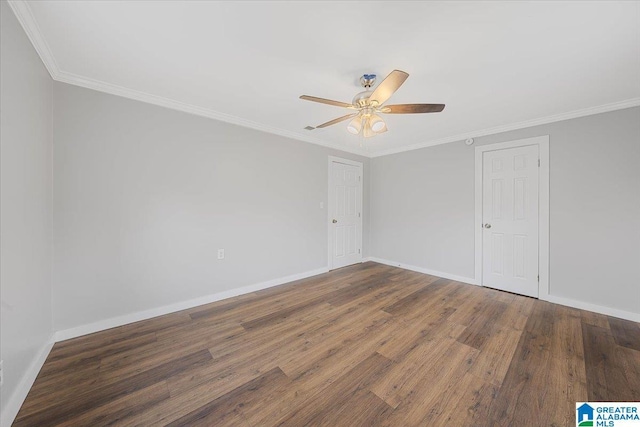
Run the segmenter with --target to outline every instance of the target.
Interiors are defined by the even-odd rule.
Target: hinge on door
[[[361,251],[359,248],[358,251],[359,255]]]
[[[537,277],[537,281],[539,282],[539,274]]]
[[[359,211],[358,216],[359,217],[361,217],[361,213]]]
[[[540,167],[541,161],[540,163],[540,159],[538,159],[538,167]]]

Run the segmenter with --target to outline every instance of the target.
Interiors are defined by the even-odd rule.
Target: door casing
[[[547,300],[550,292],[549,287],[549,135],[542,136],[485,145],[475,147],[475,279],[476,283],[482,286],[483,234],[483,219],[482,215],[483,197],[483,153],[485,152],[532,145],[538,145],[540,162],[539,175],[539,200],[538,223],[539,270],[538,299]]]
[[[363,187],[364,177],[363,164],[360,162],[333,156],[328,156],[328,192],[327,215],[327,224],[328,246],[327,250],[328,256],[328,269],[333,270],[333,254],[332,250],[333,246],[332,217],[331,215],[332,211],[333,182],[332,177],[332,163],[335,162],[358,167],[359,169],[361,179],[359,181],[360,220],[357,227],[357,244],[361,262],[362,260],[362,236],[364,215],[363,202]]]

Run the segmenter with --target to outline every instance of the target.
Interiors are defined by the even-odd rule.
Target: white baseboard
[[[30,366],[6,405],[2,410],[0,422],[0,427],[11,427],[38,374],[45,362],[55,342],[61,341],[147,319],[191,308],[232,297],[253,292],[328,272],[327,267],[317,269],[271,280],[202,297],[178,303],[126,315],[112,318],[90,324],[55,332]]]
[[[187,309],[229,298],[276,286],[286,283],[325,273],[329,270],[326,266],[318,269],[292,275],[263,282],[239,288],[232,289],[186,301],[181,302],[143,311],[107,319],[93,323],[59,331],[56,332],[54,336],[55,342],[62,341],[93,333],[139,321]]]
[[[35,381],[37,376],[45,362],[54,344],[53,334],[49,340],[42,348],[25,373],[19,383],[16,389],[10,397],[6,405],[2,410],[0,424],[3,427],[10,427],[18,413],[32,386]]]
[[[605,315],[628,320],[636,322],[640,322],[640,314],[636,313],[589,303],[563,297],[559,297],[554,295],[548,295],[541,299],[553,303],[570,307],[589,311]],[[481,286],[475,279],[458,276],[446,273],[400,263],[395,261],[391,261],[374,257],[368,257],[362,262],[370,261],[397,267],[426,274],[445,278],[469,284],[477,285]]]
[[[437,271],[415,266],[410,265],[388,260],[375,257],[368,257],[366,261],[371,261],[383,264],[397,267],[412,271],[448,279],[468,284],[477,285],[477,282],[472,278],[455,275],[448,273]]]
[[[52,335],[51,340],[45,344],[24,375],[17,388],[2,411],[0,422],[0,427],[10,427],[50,352],[54,342],[61,341],[150,318],[198,306],[294,281],[325,273],[329,270],[325,267],[317,269],[222,292],[145,311],[117,317],[70,329],[59,331]],[[546,301],[558,304],[637,322],[640,322],[640,314],[560,297],[549,295]],[[365,257],[362,262],[370,261],[457,281],[474,285],[478,285],[474,279],[428,269],[374,257]]]
[[[574,308],[585,310],[605,315],[628,320],[636,322],[640,322],[640,314],[603,306],[575,300],[569,298],[554,296],[556,295],[549,295],[544,299],[549,302]]]

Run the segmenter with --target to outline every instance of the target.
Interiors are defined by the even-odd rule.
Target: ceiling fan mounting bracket
[[[376,79],[376,75],[374,74],[364,74],[364,75],[360,77],[360,82],[362,86],[362,87],[367,88],[367,89],[372,87],[375,83]]]

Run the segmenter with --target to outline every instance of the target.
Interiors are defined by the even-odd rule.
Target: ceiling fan
[[[444,108],[445,104],[407,104],[383,105],[400,87],[410,75],[406,71],[394,70],[372,91],[371,87],[375,84],[376,74],[366,74],[361,77],[360,81],[365,90],[354,97],[351,104],[343,102],[305,95],[300,96],[301,99],[345,108],[356,111],[322,124],[315,128],[323,128],[351,119],[347,127],[348,132],[355,134],[361,134],[365,137],[371,137],[387,131],[386,123],[378,114],[404,114],[441,112]],[[314,129],[309,127],[307,129]]]

